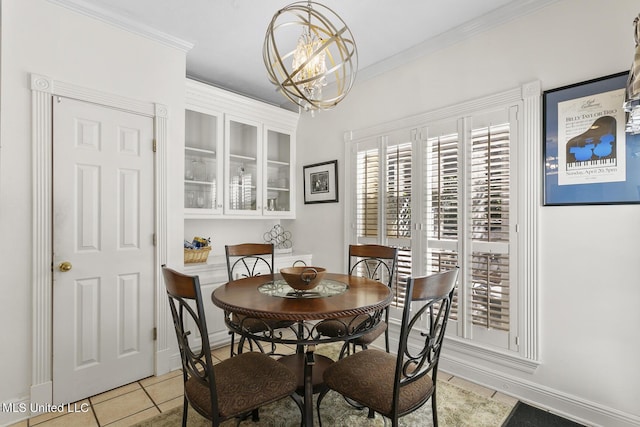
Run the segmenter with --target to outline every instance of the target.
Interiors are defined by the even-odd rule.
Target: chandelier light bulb
[[[315,35],[308,32],[303,32],[298,41],[295,53],[294,52],[292,67],[294,75],[293,81],[303,89],[306,95],[312,99],[322,99],[322,87],[327,85],[326,74],[327,70],[325,58],[326,54],[322,40]]]

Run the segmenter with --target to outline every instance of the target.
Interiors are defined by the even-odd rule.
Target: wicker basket
[[[184,264],[195,263],[203,263],[207,261],[209,253],[211,250],[211,246],[206,246],[208,247],[204,247],[197,249],[190,249],[184,248]]]

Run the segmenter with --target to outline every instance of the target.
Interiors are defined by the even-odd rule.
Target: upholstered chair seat
[[[385,416],[390,417],[392,409],[396,362],[395,355],[380,351],[369,349],[354,354],[331,366],[325,371],[324,380],[328,387],[342,394],[348,394],[349,398],[358,402],[366,402],[367,407]],[[421,406],[432,393],[433,383],[430,376],[426,375],[417,380],[401,387],[398,402],[398,412],[406,413]]]
[[[292,394],[297,386],[297,379],[289,369],[262,353],[258,352],[247,352],[227,360],[221,364],[217,364],[213,366],[216,388],[218,395],[218,414],[221,419],[226,419],[247,413],[255,408],[274,402]],[[185,383],[185,391],[193,407],[200,413],[211,414],[211,399],[208,386],[193,376]]]

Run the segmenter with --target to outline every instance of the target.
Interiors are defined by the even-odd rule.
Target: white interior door
[[[153,118],[65,98],[55,98],[53,112],[53,353],[53,399],[55,404],[72,402],[154,374],[154,345],[153,338],[154,316],[154,187]]]

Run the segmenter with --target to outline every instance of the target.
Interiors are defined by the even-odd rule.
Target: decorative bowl
[[[280,273],[289,286],[295,290],[302,291],[310,290],[316,287],[320,282],[326,271],[326,269],[321,267],[305,266],[298,267],[289,267],[280,269]]]

